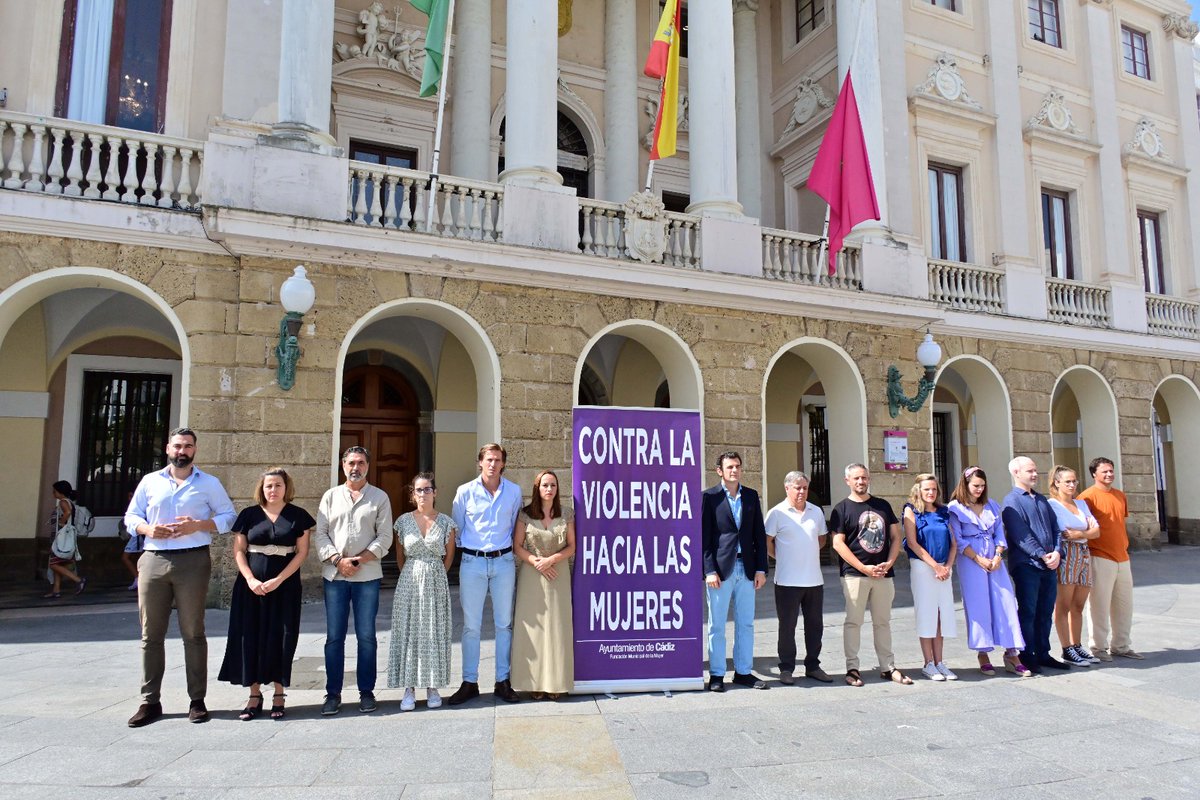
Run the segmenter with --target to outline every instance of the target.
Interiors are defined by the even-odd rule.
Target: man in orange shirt
[[[1100,457],[1092,460],[1088,467],[1094,483],[1078,497],[1087,503],[1100,526],[1100,537],[1089,542],[1094,580],[1094,585],[1088,600],[1091,620],[1093,655],[1103,661],[1112,661],[1113,655],[1142,660],[1142,655],[1132,649],[1131,642],[1133,584],[1128,553],[1129,541],[1125,523],[1128,513],[1126,496],[1121,490],[1114,488],[1115,466],[1111,459]],[[1111,622],[1111,646],[1109,639]]]

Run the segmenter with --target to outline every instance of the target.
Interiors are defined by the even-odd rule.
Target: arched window
[[[575,188],[578,197],[592,197],[591,184],[591,158],[586,140],[577,124],[560,109],[557,114],[557,170],[563,179],[563,185]],[[505,157],[504,146],[506,126],[506,120],[502,120],[499,129],[501,147],[498,165],[498,174],[505,170]]]

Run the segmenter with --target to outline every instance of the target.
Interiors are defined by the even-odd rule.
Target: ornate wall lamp
[[[305,266],[297,265],[292,276],[285,280],[280,289],[280,302],[286,312],[281,321],[279,341],[275,351],[278,363],[277,372],[277,382],[281,389],[289,390],[294,386],[296,368],[300,355],[298,337],[303,317],[312,307],[315,301],[315,288],[306,276]]]
[[[913,413],[920,409],[935,387],[934,377],[942,356],[941,347],[933,339],[931,334],[927,328],[923,342],[917,348],[917,359],[924,369],[924,374],[919,382],[917,394],[911,399],[906,397],[902,388],[899,369],[894,365],[888,367],[887,395],[890,415],[893,419],[898,416],[902,407]]]

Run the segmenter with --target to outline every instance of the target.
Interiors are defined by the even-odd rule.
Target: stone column
[[[730,0],[692,0],[689,4],[688,63],[690,174],[691,203],[687,211],[694,213],[740,216],[743,210],[737,200],[738,178],[734,68],[733,9]]]
[[[737,173],[738,198],[746,215],[755,218],[762,217],[762,147],[760,126],[757,21],[758,0],[734,0],[733,20],[735,47]]]
[[[505,171],[501,178],[505,181],[563,183],[557,171],[557,37],[558,9],[556,0],[510,0],[507,8],[506,47]]]
[[[317,146],[334,144],[329,132],[331,93],[334,0],[289,0],[282,4],[282,30],[280,60],[278,121],[272,126],[272,139],[291,140]]]
[[[605,132],[607,159],[606,199],[621,203],[640,188],[639,178],[640,152],[638,122],[638,80],[636,16],[637,8],[636,0],[607,0],[605,4]]]
[[[454,45],[451,57],[450,140],[450,170],[453,175],[479,180],[491,180],[490,128],[492,107],[492,12],[490,0],[456,0]]]
[[[1166,15],[1162,22],[1171,43],[1171,55],[1174,68],[1174,83],[1173,90],[1180,121],[1180,147],[1183,165],[1188,171],[1186,182],[1186,207],[1178,219],[1195,221],[1200,213],[1200,127],[1196,122],[1196,88],[1192,41],[1198,32],[1196,23],[1181,15]],[[1172,273],[1175,278],[1172,288],[1176,296],[1200,297],[1200,225],[1186,223],[1182,228],[1185,240],[1185,257]]]

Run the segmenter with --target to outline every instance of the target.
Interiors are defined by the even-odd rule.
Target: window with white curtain
[[[1147,293],[1158,294],[1166,294],[1160,214],[1139,209],[1137,213],[1140,237],[1141,263],[1144,281],[1144,289]]]
[[[1069,210],[1070,202],[1069,195],[1063,192],[1043,188],[1041,195],[1043,226],[1043,246],[1045,262],[1049,266],[1051,277],[1070,280],[1075,280]]]
[[[162,132],[163,123],[172,1],[168,0],[65,0],[58,76],[57,115],[75,120],[152,132]]]

